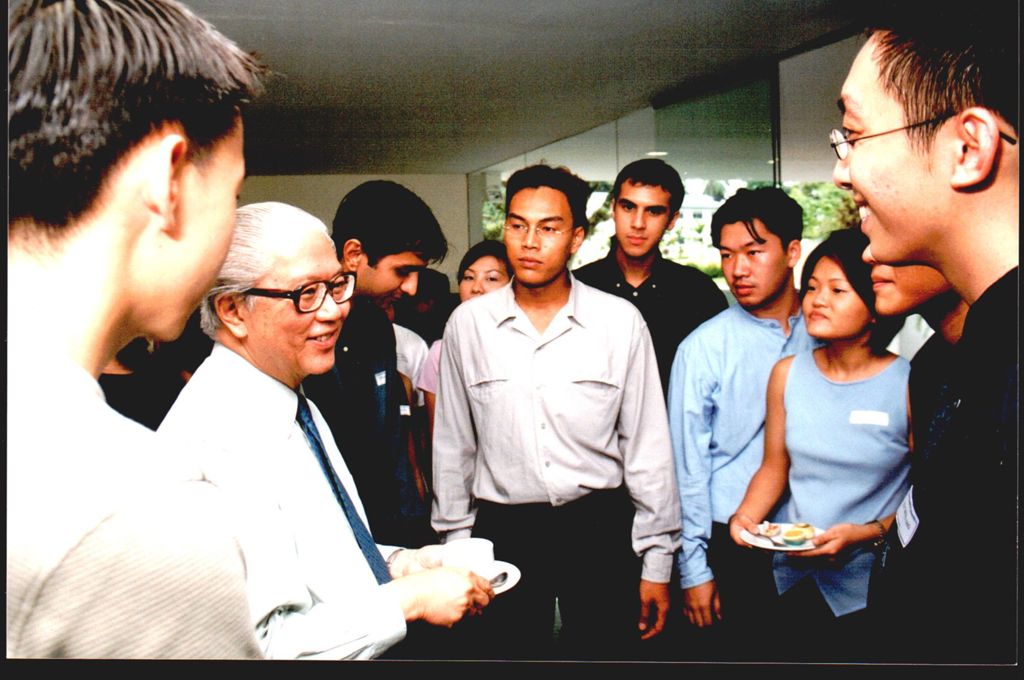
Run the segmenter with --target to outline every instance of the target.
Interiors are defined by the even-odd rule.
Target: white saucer
[[[508,562],[495,560],[490,566],[486,573],[478,574],[489,580],[504,572],[508,573],[504,584],[494,588],[495,595],[505,592],[515,586],[519,581],[521,577],[521,573],[518,567]]]

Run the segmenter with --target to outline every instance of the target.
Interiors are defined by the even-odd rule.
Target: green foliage
[[[841,229],[859,226],[859,213],[848,192],[839,188],[833,182],[806,182],[790,184],[783,189],[803,207],[804,239],[822,239],[830,232]]]
[[[504,223],[504,204],[503,187],[492,187],[487,187],[487,195],[482,207],[482,230],[484,239],[501,240]]]

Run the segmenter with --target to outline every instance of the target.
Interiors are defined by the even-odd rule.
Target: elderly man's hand
[[[442,566],[442,554],[443,546],[439,544],[432,544],[416,549],[400,549],[396,555],[390,560],[390,571],[392,578],[398,578],[429,569]]]
[[[478,614],[489,604],[495,593],[487,580],[464,569],[449,567],[439,567],[416,572],[394,580],[384,586],[394,591],[398,597],[407,621],[423,620],[434,625],[451,627],[465,616]]]

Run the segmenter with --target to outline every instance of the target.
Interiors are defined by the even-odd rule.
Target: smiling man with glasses
[[[267,658],[375,658],[404,638],[410,621],[447,626],[486,607],[494,593],[485,580],[469,572],[439,567],[439,545],[416,551],[376,544],[352,476],[318,407],[306,398],[300,386],[306,376],[328,372],[334,364],[334,348],[349,309],[357,275],[343,272],[325,225],[309,214],[283,203],[257,203],[238,209],[235,233],[224,266],[201,308],[203,330],[216,342],[212,351],[187,384],[160,427],[160,434],[190,446],[206,445],[200,461],[207,478],[234,496],[238,513],[248,524],[241,541],[246,560],[248,600],[257,634]]]
[[[590,187],[567,169],[538,165],[517,171],[507,180],[505,242],[514,277],[510,285],[459,305],[446,326],[434,432],[435,528],[449,539],[472,535],[492,539],[496,557],[519,566],[523,579],[479,619],[479,638],[467,642],[466,652],[492,658],[642,659],[646,652],[639,642],[661,634],[668,609],[672,556],[679,546],[680,519],[665,407],[654,348],[643,317],[631,303],[578,282],[566,268],[589,228],[585,209]],[[558,650],[551,648],[556,597],[561,618]]]
[[[350,299],[355,289],[356,274],[352,273],[341,273],[334,279],[330,281],[318,281],[304,284],[292,290],[286,290],[259,288],[249,288],[243,294],[265,297],[291,299],[298,313],[316,312],[323,304],[329,293],[335,303],[340,305]]]
[[[835,184],[850,191],[861,212],[861,227],[871,240],[866,256],[885,264],[928,264],[939,270],[970,308],[949,369],[950,395],[937,413],[939,437],[916,442],[914,484],[899,509],[870,584],[869,609],[881,632],[879,651],[886,660],[1005,664],[1017,660],[1018,518],[1017,498],[1019,178],[1018,110],[1019,58],[1017,2],[978,0],[967,6],[933,5],[924,13],[916,3],[901,3],[873,29],[853,63],[838,100],[844,126],[829,138],[838,158],[834,172]],[[969,545],[951,545],[953,536],[970,536]]]

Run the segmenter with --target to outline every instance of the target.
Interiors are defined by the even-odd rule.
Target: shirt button
[[[550,461],[546,461],[545,463],[545,467],[549,467],[551,466],[551,462]]]
[[[634,297],[638,296],[638,292],[636,291],[635,290],[632,294]]]
[[[546,423],[541,423],[540,427],[542,428],[540,429],[546,429]]]
[[[621,283],[616,283],[615,286],[616,288],[620,288],[621,287]]]
[[[346,346],[343,346],[342,349],[343,352],[348,352],[349,350],[350,349]]]

